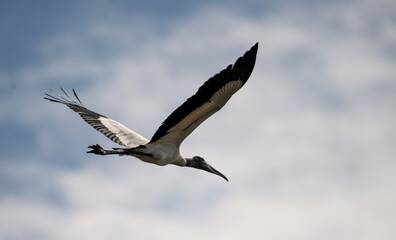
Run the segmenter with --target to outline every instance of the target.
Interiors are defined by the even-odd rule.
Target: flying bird
[[[73,88],[73,92],[75,99],[71,97],[61,88],[64,96],[59,95],[55,96],[46,93],[44,99],[63,104],[79,114],[87,123],[113,141],[118,144],[124,146],[124,148],[103,149],[99,144],[88,146],[91,150],[87,152],[102,155],[127,155],[135,157],[143,161],[161,166],[172,164],[183,167],[190,167],[200,169],[217,175],[228,181],[226,177],[210,165],[201,156],[195,156],[191,158],[185,158],[181,156],[179,148],[184,139],[204,121],[223,107],[230,98],[236,92],[246,83],[252,72],[255,64],[258,47],[257,43],[249,50],[232,65],[232,64],[205,82],[194,95],[189,98],[179,107],[170,114],[154,134],[150,140],[147,139],[118,122],[105,116],[87,109],[82,103]]]

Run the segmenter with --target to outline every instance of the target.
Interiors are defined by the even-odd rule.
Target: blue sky
[[[113,1],[1,1],[0,6],[0,226],[0,239],[186,239],[290,239],[393,239],[395,235],[396,211],[396,160],[396,45],[396,3],[386,0],[372,1]],[[203,82],[234,61],[256,42],[260,44],[255,70],[247,83],[228,103],[223,109],[205,122],[183,143],[181,151],[185,157],[200,155],[230,179],[228,183],[216,176],[200,171],[173,166],[159,167],[126,157],[103,157],[86,154],[87,146],[97,143],[107,148],[117,146],[90,127],[66,107],[43,101],[44,92],[62,87],[69,91],[74,87],[87,107],[121,122],[147,138],[151,137],[161,122],[177,107],[193,94]]]

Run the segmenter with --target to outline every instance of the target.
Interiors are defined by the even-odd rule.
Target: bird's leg
[[[86,152],[89,153],[93,153],[99,155],[117,154],[120,154],[120,151],[111,150],[107,150],[103,149],[100,145],[97,144],[93,145],[92,145],[87,148],[91,148],[93,150]]]

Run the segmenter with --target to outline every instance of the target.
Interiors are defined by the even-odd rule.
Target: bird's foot
[[[107,154],[106,150],[101,147],[100,145],[97,144],[93,145],[92,145],[87,148],[91,148],[93,150],[86,152],[88,153],[92,153],[100,155],[105,155]]]

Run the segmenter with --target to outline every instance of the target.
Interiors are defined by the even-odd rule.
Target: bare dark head
[[[227,181],[229,180],[221,173],[208,164],[202,157],[196,156],[192,158],[187,158],[187,167],[191,167],[199,169],[204,170],[217,175],[223,178]]]

